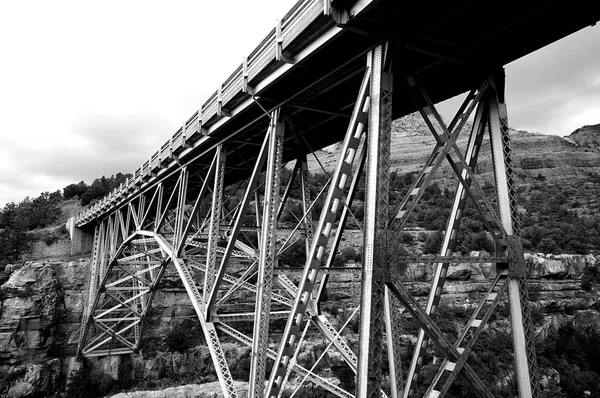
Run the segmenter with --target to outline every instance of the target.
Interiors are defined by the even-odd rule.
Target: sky
[[[27,196],[34,197],[45,191],[55,191],[82,180],[89,184],[97,177],[123,172],[133,172],[157,150],[233,71],[295,2],[291,0],[240,0],[213,2],[189,0],[155,1],[118,0],[92,1],[0,0],[0,207],[11,201],[20,201]],[[507,65],[507,102],[511,127],[549,134],[567,135],[582,125],[600,123],[600,27],[587,28],[537,52]],[[442,113],[449,119],[456,100],[441,105]]]

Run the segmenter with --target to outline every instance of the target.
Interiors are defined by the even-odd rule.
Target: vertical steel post
[[[188,185],[189,171],[185,166],[180,173],[180,181],[178,193],[178,199],[177,206],[175,210],[176,215],[174,229],[174,233],[172,245],[173,247],[177,247],[179,242],[182,238],[186,215],[185,211],[186,203],[187,189]]]
[[[224,145],[220,145],[217,149],[216,171],[215,172],[211,210],[208,243],[206,254],[206,267],[203,292],[203,306],[205,306],[209,293],[209,289],[213,286],[217,265],[217,259],[216,250],[219,237],[219,230],[221,219],[223,200],[224,179],[226,160],[226,154],[224,149]],[[205,313],[208,313],[207,308],[204,308]]]
[[[306,236],[305,243],[307,255],[308,255],[314,238],[314,226],[312,212],[310,208],[311,204],[309,179],[308,164],[306,154],[301,157],[300,171],[302,192],[302,199],[303,211],[306,216],[304,219],[305,234]]]
[[[516,195],[514,185],[507,112],[504,100],[504,69],[494,76],[496,96],[491,96],[489,102],[490,136],[498,202],[498,206],[503,226],[507,233],[507,249],[509,276],[509,299],[517,380],[520,398],[535,397],[539,396],[539,391],[535,350],[525,274],[525,266],[518,228],[518,217]]]
[[[392,298],[386,285],[384,293],[384,309],[386,333],[388,355],[390,384],[392,398],[397,398],[401,397],[403,393],[402,382],[402,375],[399,343],[396,339],[397,331],[394,313],[397,309],[391,303]]]
[[[277,216],[279,207],[283,146],[284,124],[281,120],[280,109],[276,109],[272,114],[269,143],[269,148],[266,173],[264,205],[260,246],[257,289],[250,375],[249,398],[260,398],[264,395],[269,323],[273,277],[273,269],[277,261],[276,235],[277,231]]]
[[[382,377],[384,326],[384,282],[377,273],[382,264],[378,264],[375,248],[378,239],[388,225],[390,149],[391,134],[392,78],[386,67],[391,61],[391,54],[386,54],[389,49],[387,44],[381,44],[371,51],[368,56],[368,62],[371,69],[369,126],[367,140],[368,152],[365,211],[363,268],[362,272],[360,332],[359,341],[359,356],[356,393],[356,397],[379,397]]]
[[[96,293],[96,281],[95,281],[98,270],[98,261],[100,253],[100,243],[102,240],[103,229],[101,224],[95,226],[92,260],[89,279],[88,282],[88,289],[87,300],[84,299],[84,304],[79,340],[77,348],[77,357],[82,356],[81,355],[89,326],[88,318],[94,301],[94,297]]]

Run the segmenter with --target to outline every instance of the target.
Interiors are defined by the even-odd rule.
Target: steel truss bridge
[[[428,346],[433,345],[443,358],[425,397],[443,397],[460,372],[471,386],[474,396],[492,397],[490,390],[467,361],[477,339],[501,299],[509,302],[517,385],[520,397],[538,397],[539,388],[513,174],[504,87],[503,65],[595,22],[600,18],[593,2],[521,1],[486,2],[482,1],[300,0],[189,120],[124,184],[74,220],[79,232],[93,236],[92,268],[77,354],[83,357],[137,353],[142,347],[145,321],[162,277],[168,268],[176,270],[196,312],[225,397],[238,397],[220,342],[225,337],[252,348],[249,388],[250,397],[278,397],[290,380],[309,382],[340,397],[413,397]],[[435,321],[448,269],[452,263],[463,212],[468,202],[476,209],[495,243],[496,276],[456,341],[449,341]],[[332,267],[360,179],[365,176],[362,267],[348,270],[361,273],[360,306],[353,311],[359,319],[358,350],[351,348],[342,329],[334,327],[320,305],[330,274],[341,270]],[[408,259],[388,257],[390,238],[405,226],[425,190],[443,164],[449,165],[457,180],[456,191],[439,256]],[[391,120],[418,110],[437,142],[405,197],[394,206],[390,201]],[[336,350],[356,377],[356,391],[347,391],[314,369],[302,368],[296,358],[310,326],[329,342],[327,350]],[[436,270],[425,309],[407,290],[396,268],[403,261],[435,262]],[[341,141],[336,169],[324,188],[315,196],[309,184],[307,158],[318,149]],[[496,198],[487,198],[474,173],[484,138],[490,140]],[[420,327],[411,363],[400,363],[399,312],[409,313]],[[293,270],[280,266],[277,257],[298,240],[306,246],[306,264]],[[464,92],[469,92],[453,120],[447,125],[433,104]],[[300,186],[301,204],[295,227],[283,228],[279,219],[289,205],[292,186]],[[228,303],[238,290],[252,293],[254,311],[240,313],[228,311]],[[281,318],[287,322],[282,333],[270,333],[269,326]],[[457,137],[461,134],[469,135],[467,148],[458,148]],[[286,164],[293,177],[284,185],[281,173]],[[253,333],[243,333],[235,326],[246,321]],[[462,132],[469,116],[473,118],[472,130]],[[241,273],[232,273],[233,264],[244,267]],[[315,211],[317,199],[323,204],[320,212]]]

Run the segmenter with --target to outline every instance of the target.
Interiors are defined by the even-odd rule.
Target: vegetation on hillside
[[[61,203],[65,200],[76,198],[80,199],[80,204],[84,206],[104,196],[125,181],[131,174],[118,173],[114,176],[97,178],[89,186],[83,182],[76,184],[71,184],[64,188],[63,193],[59,191],[41,193],[38,197],[32,198],[27,197],[20,202],[10,202],[0,209],[0,266],[13,262],[20,261],[24,253],[28,251],[32,240],[43,240],[48,244],[52,243],[58,236],[62,236],[66,233],[64,228],[57,232],[45,233],[31,233],[34,231],[55,225],[62,217]]]
[[[68,199],[76,197],[80,199],[80,205],[85,206],[103,197],[123,183],[125,183],[126,179],[133,176],[129,173],[124,174],[120,172],[109,177],[103,176],[94,180],[91,185],[88,185],[82,181],[76,184],[70,184],[63,189],[63,195],[65,199]]]
[[[524,249],[546,253],[573,253],[584,254],[600,250],[600,218],[597,204],[599,192],[598,187],[600,181],[598,177],[590,176],[589,183],[570,186],[551,184],[547,183],[544,178],[540,178],[528,187],[521,190],[519,197],[520,203],[527,211],[521,216],[522,226],[522,236],[524,240]]]
[[[18,203],[11,202],[5,205],[0,211],[0,265],[4,265],[8,263],[20,260],[22,254],[26,252],[29,248],[30,238],[27,232],[40,228],[44,228],[51,225],[57,221],[61,214],[59,205],[63,199],[60,190],[52,193],[48,192],[44,192],[39,196],[33,199],[27,197],[22,201]]]

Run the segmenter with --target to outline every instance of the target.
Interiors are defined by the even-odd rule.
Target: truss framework
[[[143,349],[143,328],[155,294],[166,272],[176,272],[193,304],[225,396],[238,397],[221,344],[223,338],[233,339],[252,348],[249,396],[254,397],[279,397],[292,374],[340,397],[412,397],[429,342],[443,354],[442,364],[427,392],[427,397],[442,397],[461,371],[478,396],[491,396],[484,384],[467,362],[475,342],[505,292],[510,305],[520,397],[538,396],[538,384],[522,249],[520,243],[506,110],[503,95],[503,73],[496,73],[469,94],[452,122],[447,126],[415,78],[408,78],[402,89],[413,99],[437,142],[428,160],[397,209],[391,213],[389,192],[392,100],[392,54],[385,43],[369,52],[365,70],[334,173],[325,188],[312,199],[305,151],[299,151],[287,186],[282,186],[283,160],[286,140],[294,141],[297,149],[305,144],[288,109],[277,108],[268,114],[269,124],[254,159],[239,165],[227,161],[236,151],[235,144],[223,143],[216,148],[207,173],[201,175],[189,166],[182,167],[176,179],[139,194],[96,225],[88,295],[81,326],[78,356],[86,357],[135,353]],[[403,227],[445,158],[459,181],[440,255],[415,260],[436,262],[436,272],[425,309],[419,305],[396,275],[394,262],[381,255],[387,235]],[[468,201],[475,207],[496,244],[497,275],[456,342],[449,341],[434,322],[449,265],[453,262],[458,230]],[[361,290],[358,353],[353,350],[341,331],[334,327],[320,306],[343,233],[363,169],[366,173],[363,257],[361,272]],[[329,343],[328,350],[336,350],[352,372],[356,374],[356,391],[347,391],[313,370],[297,365],[297,355],[310,326]],[[485,134],[490,136],[496,184],[496,207],[486,198],[473,173]],[[421,326],[407,379],[403,380],[399,332],[401,310],[410,313]],[[292,269],[278,265],[278,257],[299,240],[305,242],[306,262],[302,268]],[[291,209],[293,183],[299,182],[301,211],[293,228],[282,228],[281,216]],[[475,112],[473,127],[465,153],[455,143],[471,113]],[[232,190],[227,177],[243,166],[250,170],[250,177]],[[227,304],[241,293],[248,299],[248,310],[229,313]],[[269,334],[269,327],[275,319],[287,320],[282,334]],[[313,220],[314,206],[320,196],[325,198],[316,225]],[[252,334],[243,334],[236,326],[239,321],[251,324]],[[391,390],[382,389],[386,378]],[[277,351],[269,348],[270,342],[278,345]],[[269,370],[267,359],[274,361]]]

